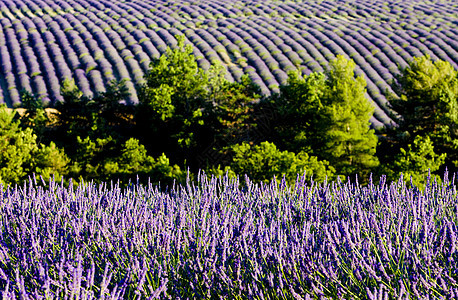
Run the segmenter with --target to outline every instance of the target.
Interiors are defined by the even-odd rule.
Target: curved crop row
[[[239,1],[220,0],[189,2],[184,1],[80,0],[61,1],[55,0],[5,0],[0,3],[0,101],[11,107],[20,105],[20,90],[27,90],[40,96],[44,102],[61,101],[60,86],[64,78],[73,79],[84,94],[90,96],[103,92],[110,81],[125,79],[131,94],[127,103],[138,102],[136,88],[142,84],[150,62],[165,52],[166,47],[176,45],[175,35],[184,34],[187,42],[193,45],[200,66],[206,69],[215,61],[221,61],[228,71],[227,79],[238,80],[246,72],[266,95],[278,91],[279,86],[287,81],[287,71],[298,68],[305,74],[324,70],[330,60],[340,53],[352,59],[357,63],[356,73],[366,78],[368,95],[376,108],[371,122],[376,126],[389,123],[386,95],[391,92],[389,83],[400,67],[404,67],[413,56],[429,55],[434,59],[447,60],[458,69],[458,35],[457,26],[458,5],[449,1],[377,0],[369,4],[363,0],[350,1],[346,0],[311,1],[301,3],[282,1]]]

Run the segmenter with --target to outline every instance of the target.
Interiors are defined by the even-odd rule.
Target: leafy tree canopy
[[[328,70],[323,74],[314,73],[304,77],[297,73],[289,73],[288,84],[280,89],[281,93],[277,97],[278,108],[281,118],[279,129],[281,144],[296,152],[303,151],[315,155],[320,159],[328,161],[335,168],[337,173],[343,175],[351,175],[359,173],[361,178],[365,178],[371,170],[379,164],[375,155],[377,142],[374,130],[370,129],[370,119],[373,113],[374,109],[364,94],[366,84],[363,78],[354,76],[355,63],[340,55],[331,61]]]
[[[178,43],[176,48],[172,49],[168,46],[166,52],[159,59],[155,59],[151,62],[149,71],[145,76],[146,83],[141,89],[139,96],[141,110],[139,112],[141,116],[146,116],[146,122],[150,122],[149,129],[155,130],[162,123],[157,121],[167,121],[167,130],[172,134],[175,141],[179,147],[188,149],[196,144],[194,133],[204,122],[202,113],[208,92],[209,74],[199,67],[193,52],[191,45],[185,45],[185,40],[184,36],[177,36]]]
[[[318,112],[323,110],[323,101],[325,82],[325,75],[322,73],[312,73],[308,76],[303,76],[298,72],[289,72],[287,84],[280,87],[280,95],[273,95],[274,106],[278,111],[279,116],[277,117],[275,130],[280,138],[276,141],[284,148],[294,151],[305,151],[311,153],[320,145],[321,138],[317,133],[317,125],[320,121]]]
[[[387,136],[383,141],[382,147],[386,148],[384,152],[390,155],[381,158],[384,162],[398,164],[397,160],[393,162],[393,153],[403,156],[405,151],[415,145],[419,146],[420,141],[430,150],[433,144],[436,152],[442,154],[435,159],[433,154],[430,158],[422,157],[411,157],[410,161],[427,159],[423,162],[419,160],[418,164],[431,166],[431,172],[436,171],[442,175],[446,167],[457,170],[458,164],[458,130],[458,77],[457,72],[449,62],[440,60],[434,61],[428,56],[414,58],[404,69],[400,69],[400,73],[395,78],[392,85],[396,95],[392,95],[389,99],[389,106],[394,110],[393,117],[397,125],[387,130]],[[433,152],[422,149],[424,155]],[[420,172],[426,172],[424,166]]]
[[[324,139],[323,152],[323,158],[327,160],[337,169],[340,174],[348,175],[359,174],[364,178],[367,177],[369,171],[378,165],[378,160],[375,155],[377,142],[377,138],[373,129],[370,129],[370,119],[374,111],[373,105],[369,102],[365,95],[365,88],[366,84],[364,78],[360,76],[355,77],[354,70],[356,65],[353,60],[348,60],[344,57],[338,54],[337,58],[331,61],[329,68],[325,73],[327,77],[325,82],[326,86],[323,99],[324,99],[323,117],[319,127]]]
[[[273,176],[280,177],[285,176],[287,181],[292,184],[297,179],[297,175],[306,172],[308,178],[312,178],[316,181],[324,181],[328,176],[330,180],[334,175],[335,170],[331,167],[327,161],[319,161],[317,157],[311,156],[304,152],[296,154],[288,151],[280,151],[273,143],[263,142],[259,145],[253,146],[245,142],[233,146],[232,149],[234,153],[233,161],[230,166],[231,170],[240,175],[247,174],[251,180],[269,182]]]
[[[428,56],[414,58],[406,68],[400,70],[392,85],[396,95],[392,95],[389,102],[392,109],[397,113],[392,115],[398,126],[398,130],[412,136],[427,134],[439,134],[445,132],[449,132],[451,125],[455,130],[458,119],[458,83],[457,72],[449,62],[440,60],[434,61]]]
[[[386,172],[389,177],[394,178],[398,177],[400,173],[404,173],[404,179],[410,181],[411,176],[413,182],[417,185],[423,186],[426,182],[428,173],[437,171],[444,164],[447,154],[443,153],[439,155],[434,152],[434,147],[429,137],[416,136],[416,137],[412,144],[409,144],[406,149],[401,148],[399,153],[395,155],[394,159],[393,168],[387,172]],[[433,174],[439,182],[441,177]]]
[[[14,121],[15,113],[8,112],[6,106],[0,106],[0,182],[6,184],[19,183],[33,173],[47,177],[53,174],[58,178],[67,173],[66,166],[69,161],[65,154],[52,143],[48,146],[36,142],[36,136],[31,128],[21,129],[19,121]]]
[[[248,130],[253,122],[250,114],[256,102],[260,97],[260,89],[245,75],[240,82],[228,82],[225,78],[226,71],[222,65],[215,63],[206,71],[199,67],[190,45],[185,45],[185,36],[177,36],[177,46],[173,49],[168,47],[165,54],[151,62],[151,68],[145,77],[146,82],[139,94],[140,103],[137,116],[139,132],[149,133],[149,140],[144,142],[149,146],[160,140],[166,152],[180,161],[185,160],[193,166],[198,166],[196,158],[203,149],[209,148],[213,144],[224,146],[232,143],[233,139],[242,131]]]
[[[68,136],[67,144],[74,142],[77,136],[84,138],[88,136],[92,138],[106,138],[111,135],[116,134],[118,129],[129,124],[133,114],[133,108],[122,104],[129,93],[124,81],[112,81],[107,87],[106,92],[98,94],[92,98],[85,97],[73,81],[65,80],[61,89],[64,101],[56,103],[55,108],[57,109],[58,127],[62,132],[59,134]],[[120,137],[117,134],[116,138]]]

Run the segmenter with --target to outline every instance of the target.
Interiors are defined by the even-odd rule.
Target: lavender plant
[[[53,179],[47,181],[33,177],[23,186],[3,186],[0,195],[0,292],[3,298],[40,299],[271,299],[422,299],[453,298],[458,296],[457,242],[458,206],[455,179],[445,174],[441,184],[429,179],[424,190],[406,184],[402,177],[396,182],[387,183],[382,176],[378,185],[370,181],[366,187],[356,182],[312,182],[303,174],[291,185],[274,178],[269,184],[255,183],[248,178],[210,177],[201,172],[196,182],[188,180],[186,184],[163,188],[159,186],[134,184],[122,189],[116,183],[106,184],[81,183],[77,188],[67,187]]]

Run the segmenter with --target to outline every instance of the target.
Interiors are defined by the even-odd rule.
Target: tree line
[[[185,45],[182,35],[176,47],[170,48],[158,59],[152,61],[143,86],[138,86],[139,102],[136,106],[124,105],[128,90],[123,81],[110,83],[106,91],[91,98],[85,97],[73,81],[64,81],[60,90],[64,101],[55,103],[53,109],[45,108],[38,97],[26,91],[22,92],[22,111],[10,113],[4,105],[0,110],[0,182],[5,185],[20,183],[34,173],[46,179],[51,177],[99,182],[113,180],[126,184],[130,181],[137,180],[168,184],[180,182],[202,170],[209,174],[234,176],[247,174],[251,180],[269,182],[273,176],[284,177],[290,184],[305,172],[306,180],[358,179],[361,183],[368,182],[371,173],[374,179],[384,175],[390,180],[398,179],[401,172],[405,181],[424,186],[428,172],[439,181],[445,170],[456,172],[458,165],[458,73],[448,61],[434,61],[428,56],[414,58],[405,68],[400,68],[391,85],[395,93],[388,97],[387,105],[392,113],[393,126],[374,129],[369,122],[374,110],[366,95],[366,83],[364,78],[355,75],[355,62],[339,55],[331,61],[325,72],[305,75],[298,71],[289,73],[287,83],[279,87],[279,92],[267,97],[261,95],[261,91],[245,74],[238,83],[225,80],[225,68],[217,63],[206,70],[199,68],[190,45]]]

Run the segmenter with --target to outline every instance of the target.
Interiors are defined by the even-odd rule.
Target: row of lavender
[[[82,184],[76,189],[66,188],[50,179],[48,183],[32,181],[23,187],[4,188],[0,196],[0,292],[4,298],[39,299],[63,299],[67,297],[79,299],[131,299],[135,296],[176,299],[306,299],[317,298],[388,299],[430,299],[443,297],[449,299],[458,298],[458,239],[458,202],[455,182],[446,175],[442,185],[430,182],[424,191],[405,186],[401,177],[400,182],[372,184],[364,187],[356,183],[305,183],[305,177],[299,178],[294,186],[274,180],[268,185],[258,185],[245,178],[247,184],[242,185],[238,179],[208,177],[201,173],[198,181],[163,192],[156,186],[133,185],[123,190],[113,183],[109,189],[106,185]]]
[[[356,61],[358,74],[363,74],[368,83],[368,94],[376,106],[375,116],[371,121],[376,125],[389,122],[386,105],[386,93],[391,91],[388,84],[399,66],[404,66],[412,57],[427,54],[450,62],[458,69],[458,48],[456,22],[457,6],[449,1],[374,1],[368,5],[366,0],[350,1],[338,0],[297,3],[282,1],[200,1],[193,3],[182,1],[165,1],[73,0],[69,1],[47,0],[5,0],[0,3],[0,100],[12,107],[20,103],[19,90],[25,89],[40,95],[45,102],[61,101],[60,86],[64,78],[73,78],[86,96],[104,91],[107,83],[113,79],[126,79],[132,94],[127,102],[137,103],[136,86],[141,85],[151,59],[159,57],[167,46],[176,44],[175,35],[184,34],[199,58],[199,65],[207,69],[213,61],[222,61],[228,71],[228,79],[237,80],[246,72],[260,86],[265,94],[278,90],[278,86],[285,83],[288,71],[300,67],[305,74],[323,69],[337,54],[344,54]]]

